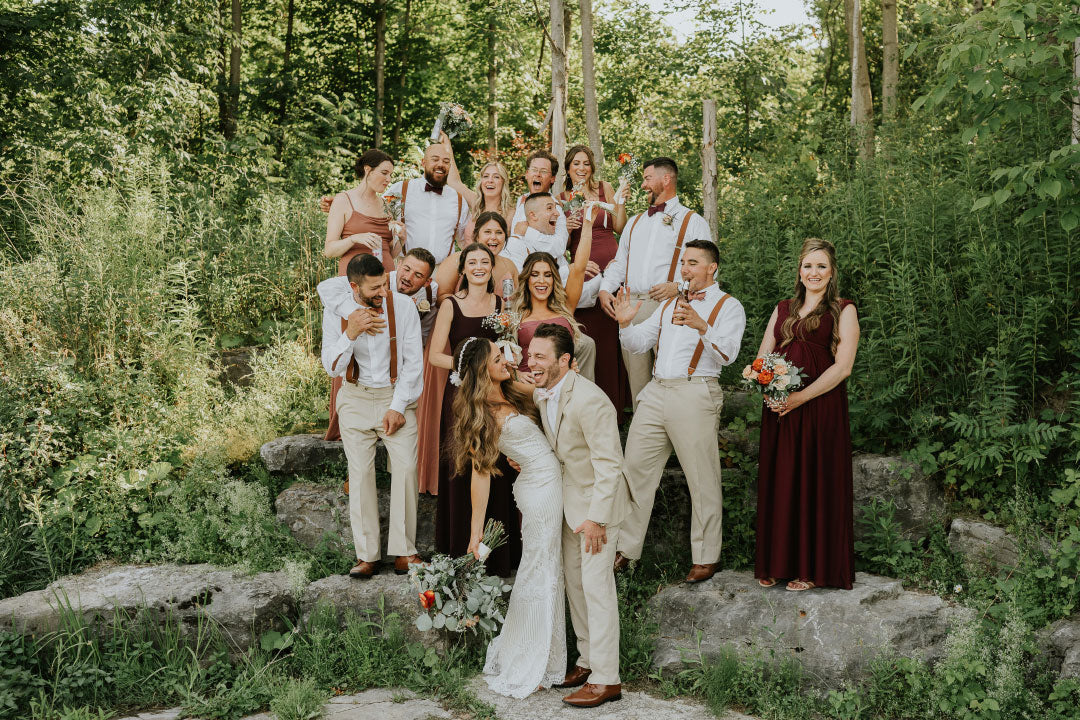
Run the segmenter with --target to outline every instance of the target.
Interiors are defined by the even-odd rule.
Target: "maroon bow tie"
[[[666,202],[664,203],[650,206],[648,209],[648,216],[652,217],[655,213],[664,211],[666,206]]]
[[[443,192],[443,186],[436,186],[429,183],[425,183],[425,192],[433,192],[441,196]]]
[[[693,301],[704,300],[706,296],[706,291],[703,290],[698,292],[690,293],[688,291],[687,296],[688,300]]]

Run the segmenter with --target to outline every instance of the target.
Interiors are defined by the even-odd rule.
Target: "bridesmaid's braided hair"
[[[817,330],[825,312],[829,312],[833,320],[830,347],[830,352],[834,357],[840,340],[839,330],[841,306],[838,288],[838,274],[835,249],[831,242],[818,238],[808,238],[804,242],[800,252],[798,266],[800,268],[806,256],[815,251],[821,251],[828,255],[831,275],[821,302],[804,318],[800,318],[799,312],[806,300],[806,289],[797,270],[794,298],[789,301],[789,312],[780,329],[780,348],[787,347],[797,336],[800,340]]]

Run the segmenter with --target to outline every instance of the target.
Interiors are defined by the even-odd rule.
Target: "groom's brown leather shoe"
[[[613,573],[618,574],[624,571],[628,568],[631,561],[620,552],[616,551],[615,558],[613,565]]]
[[[358,579],[369,579],[378,572],[378,564],[374,562],[362,561],[358,561],[356,565],[349,572],[350,577]]]
[[[585,683],[591,673],[591,669],[583,667],[579,665],[575,665],[573,669],[567,673],[563,682],[555,685],[554,687],[563,688],[569,688],[581,686]]]
[[[408,573],[409,565],[414,564],[420,564],[424,561],[417,553],[409,556],[399,556],[395,559],[394,570],[396,574],[401,575]]]
[[[719,563],[711,564],[694,564],[691,570],[685,579],[686,583],[698,583],[710,579],[717,571]]]
[[[599,685],[586,683],[583,687],[562,699],[564,703],[577,707],[596,707],[606,702],[621,699],[621,684],[609,685]]]

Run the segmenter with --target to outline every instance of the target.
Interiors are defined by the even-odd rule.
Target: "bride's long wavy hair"
[[[498,443],[500,428],[496,418],[494,405],[489,398],[493,383],[487,368],[493,343],[485,337],[463,339],[454,350],[455,369],[461,381],[453,400],[454,425],[452,435],[452,457],[456,474],[462,474],[473,468],[482,473],[499,474],[496,465],[499,455]],[[511,378],[502,382],[500,386],[503,396],[516,412],[531,417],[539,426],[541,417],[530,396],[516,389]]]
[[[522,317],[531,314],[533,309],[533,299],[528,280],[536,264],[545,263],[553,274],[551,291],[546,301],[547,309],[566,319],[570,323],[575,340],[581,335],[582,327],[567,304],[567,293],[559,274],[559,269],[556,259],[549,253],[540,251],[528,255],[519,274],[517,286],[511,300],[511,308]]]
[[[821,302],[804,318],[800,318],[799,313],[806,299],[806,289],[801,280],[801,275],[798,270],[795,285],[794,298],[789,301],[789,314],[782,324],[780,330],[781,341],[779,347],[783,348],[790,344],[797,336],[801,339],[817,330],[825,312],[829,312],[833,320],[830,348],[830,352],[834,357],[840,340],[839,330],[841,305],[838,288],[838,274],[835,249],[831,242],[818,238],[809,238],[804,241],[799,257],[798,265],[800,269],[805,258],[812,252],[821,251],[827,254],[831,271],[831,275]]]

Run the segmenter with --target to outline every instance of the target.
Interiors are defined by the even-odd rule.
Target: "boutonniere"
[[[430,303],[425,296],[415,301],[414,302],[419,313],[424,314],[430,311],[431,307]]]
[[[674,215],[666,212],[662,216],[662,221],[663,225],[668,226],[672,226],[674,219]]]

